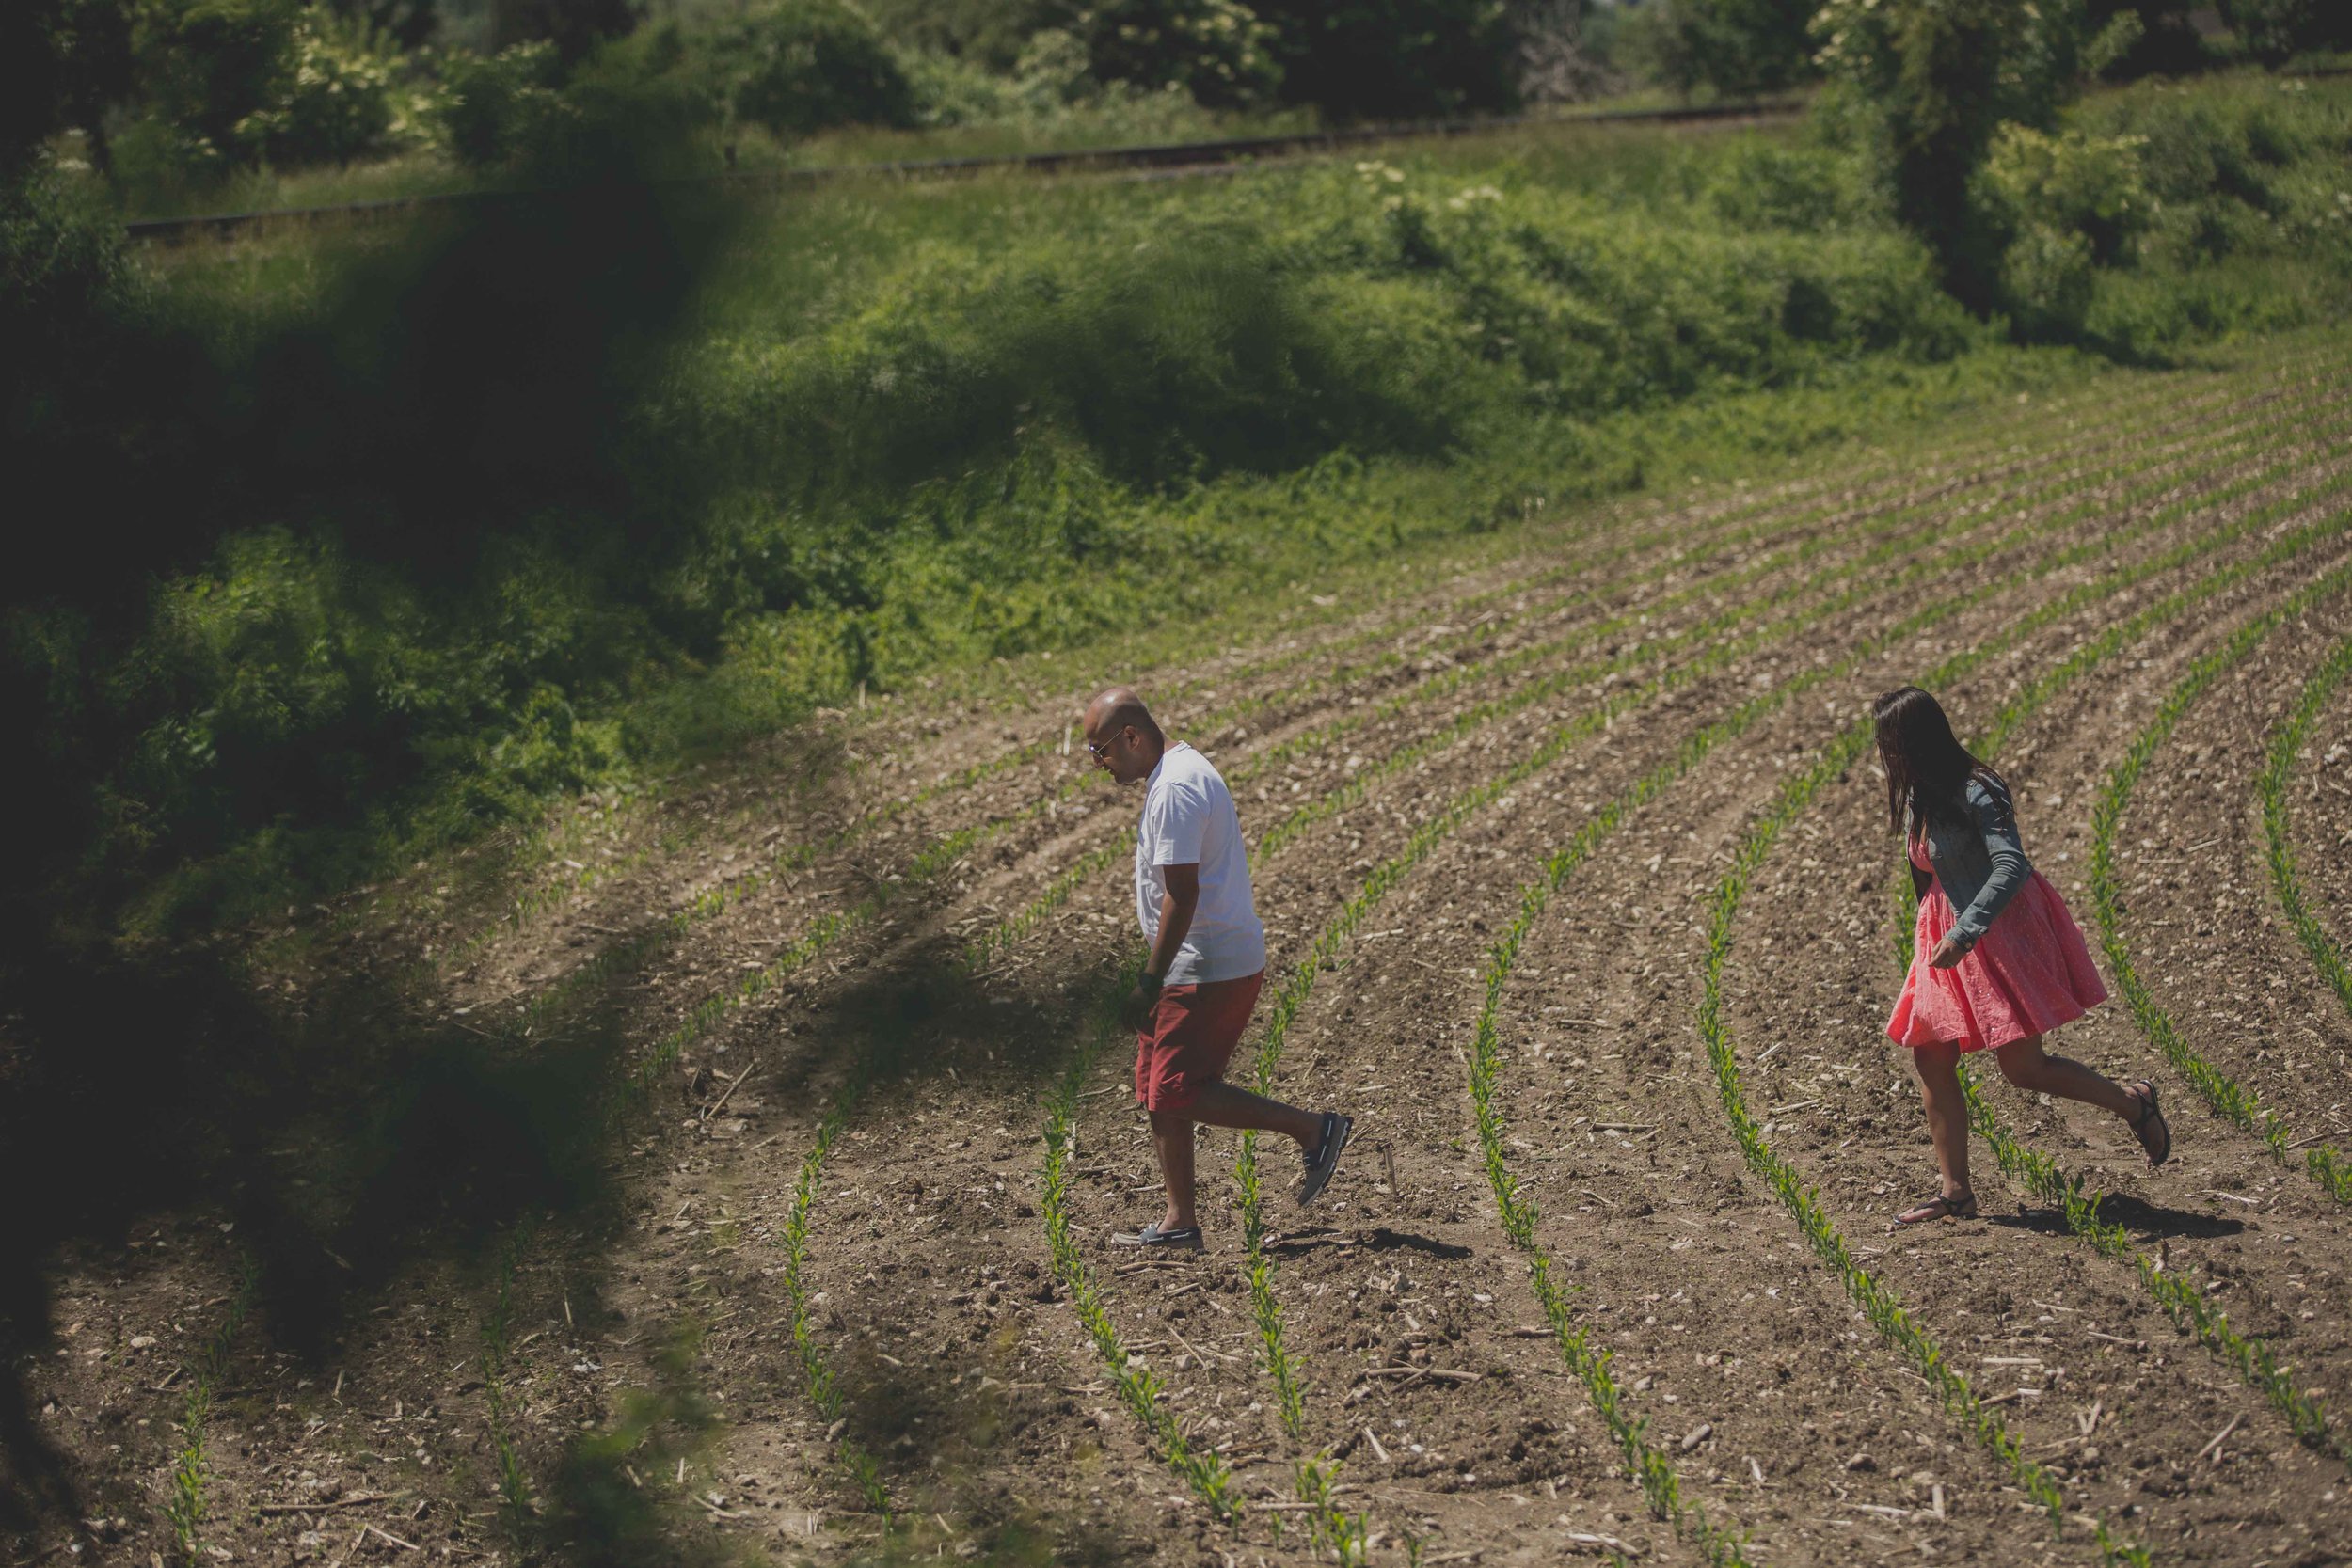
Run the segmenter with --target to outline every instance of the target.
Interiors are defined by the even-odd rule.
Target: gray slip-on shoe
[[[1203,1245],[1202,1234],[1198,1227],[1164,1230],[1156,1221],[1135,1232],[1113,1233],[1111,1244],[1127,1247],[1170,1251],[1200,1251]]]

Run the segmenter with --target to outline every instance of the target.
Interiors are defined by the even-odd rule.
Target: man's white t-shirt
[[[1251,881],[1235,808],[1225,782],[1209,761],[1187,743],[1169,744],[1149,779],[1135,855],[1136,907],[1146,943],[1156,943],[1166,886],[1164,866],[1198,864],[1200,896],[1194,918],[1163,984],[1193,985],[1242,978],[1262,972],[1265,963],[1264,929],[1254,912]]]

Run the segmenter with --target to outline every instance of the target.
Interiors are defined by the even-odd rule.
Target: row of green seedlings
[[[1047,1100],[1041,1213],[1054,1271],[1080,1324],[1094,1346],[1110,1386],[1160,1451],[1162,1459],[1224,1523],[1238,1522],[1245,1507],[1229,1468],[1215,1451],[1192,1446],[1164,1398],[1166,1386],[1154,1371],[1123,1343],[1102,1291],[1087,1264],[1073,1230],[1072,1205],[1073,1168],[1076,1153],[1079,1098],[1104,1051],[1120,1031],[1114,1009],[1105,1004],[1097,1014]]]
[[[1999,1119],[1963,1064],[1962,1082],[1972,1125],[1993,1149],[2000,1168],[2061,1214],[2070,1230],[2105,1257],[2129,1265],[2169,1318],[2223,1360],[2285,1416],[2299,1441],[2352,1463],[2352,1449],[2332,1430],[2323,1407],[2279,1367],[2267,1343],[2239,1335],[2190,1280],[2135,1245],[2124,1227],[2100,1218],[2101,1196],[2085,1196],[2086,1177],[2066,1175],[2049,1156],[2020,1142]],[[2103,637],[2004,705],[1980,746],[1989,759],[2004,738],[2094,663],[2186,610],[2189,594],[2165,600]],[[2352,564],[2334,570],[2240,632],[2216,654],[2244,640],[2249,648],[2261,638],[2247,638],[2352,585]],[[1896,954],[1906,970],[1911,962],[1916,906],[1911,878],[1900,877]]]
[[[1120,1341],[1069,1228],[1068,1174],[1074,1143],[1077,1097],[1107,1036],[1108,1024],[1079,1053],[1048,1109],[1045,1218],[1057,1271],[1122,1394],[1178,1471],[1222,1513],[1229,1513],[1230,1481],[1213,1456],[1198,1454],[1185,1446],[1171,1416],[1139,1396],[1138,1370]],[[1253,1139],[1248,1139],[1241,1168],[1254,1314],[1285,1429],[1299,1436],[1304,1401],[1296,1383],[1296,1367],[1282,1344],[1279,1307],[1270,1290],[1270,1261],[1262,1251]],[[1258,1082],[1264,1088],[1284,1035],[1316,974],[1390,886],[1451,828],[1433,823],[1406,853],[1378,873],[1324,937],[1276,1005],[1270,1028],[1271,1052],[1262,1048]],[[1657,1452],[1637,1446],[1629,1458],[1650,1495],[1674,1497],[1672,1466]],[[1331,1520],[1324,1528],[1335,1542],[1363,1541],[1361,1518]],[[1599,1364],[1605,1410],[1622,1416],[1603,1362]],[[1815,678],[1805,677],[1761,701],[1774,705]],[[1518,781],[1509,777],[1478,793],[1489,800]],[[1704,1531],[1700,1538],[1719,1544],[1728,1538]],[[2168,509],[2147,526],[2168,521],[2175,509]],[[1526,773],[1552,759],[1548,754],[1523,768]],[[1302,1472],[1302,1492],[1319,1469]],[[1604,708],[1595,727],[1604,727],[1611,714]],[[1565,1309],[1565,1301],[1554,1291],[1551,1306]],[[1484,804],[1465,800],[1457,807]]]
[[[190,1379],[178,1425],[178,1443],[164,1512],[181,1559],[191,1563],[197,1561],[201,1545],[199,1531],[209,1511],[205,1492],[211,1474],[206,1431],[213,1402],[227,1375],[237,1335],[257,1301],[261,1277],[258,1264],[248,1257],[242,1264],[237,1286],[229,1298],[222,1316],[187,1371]]]
[[[2352,636],[2336,645],[2301,689],[2296,705],[2276,733],[2258,785],[2265,837],[2265,856],[2275,893],[2290,927],[2312,962],[2346,1009],[2352,1013],[2352,965],[2313,914],[2307,900],[2289,832],[2288,783],[2295,765],[2304,749],[2318,716],[2352,675]]]
[[[1662,652],[1790,595],[1786,590],[1773,600],[1747,606],[1611,661],[1592,665],[1530,684],[1518,691],[1466,712],[1436,736],[1390,753],[1327,796],[1318,798],[1268,831],[1258,843],[1260,855],[1276,852],[1312,824],[1347,808],[1364,796],[1375,782],[1410,766],[1481,725],[1539,701],[1563,689],[1633,668]],[[1032,902],[972,944],[980,964],[1016,944],[1111,862],[1133,847],[1131,829],[1114,842],[1088,852],[1053,879]],[[2202,462],[2156,484],[2141,487],[2126,499],[2126,505],[2141,502],[2227,467],[2261,437],[2231,445],[2225,457]],[[1355,721],[1343,721],[1275,747],[1234,772],[1240,783],[1311,743],[1327,743]],[[2260,471],[2196,499],[2205,504],[2223,504],[2278,479],[2292,464],[2274,463]],[[2050,527],[2062,527],[2113,503],[2085,502],[2050,520]],[[1382,704],[1382,712],[1417,697],[1419,688]],[[1451,671],[1441,690],[1460,685]],[[2169,510],[2175,513],[2189,502],[2181,500]],[[1872,556],[1872,565],[1887,557],[1883,553]],[[1817,574],[1807,586],[1831,574]]]
[[[806,1393],[856,1491],[888,1528],[893,1512],[877,1458],[848,1433],[848,1404],[815,1336],[803,1272],[811,1213],[821,1184],[824,1161],[845,1128],[859,1094],[855,1082],[842,1089],[821,1121],[800,1171],[793,1202],[783,1232],[784,1279],[790,1330]]]
[[[566,975],[527,1009],[525,1026],[543,1018],[568,993],[615,974],[633,972],[694,925],[780,877],[786,878],[853,845],[939,796],[963,789],[1054,752],[1057,742],[1050,736],[1023,743],[879,806],[841,829],[814,841],[789,846],[765,865],[704,893],[656,927],[606,949]],[[562,900],[612,870],[645,857],[644,853],[583,870],[544,895],[527,895],[518,900],[506,924],[519,925],[531,909]],[[1689,530],[1687,523],[1661,526],[1650,534],[1594,553],[1592,559],[1554,567],[1547,578],[1584,571],[1604,560],[1653,546]],[[1308,688],[1343,684],[1375,673],[1406,657],[1391,652],[1359,669],[1345,666],[1308,683]],[[1242,680],[1310,655],[1332,651],[1333,645],[1298,647],[1226,676]],[[1255,713],[1278,699],[1267,697],[1233,704],[1201,721],[1212,728]],[[1497,628],[1487,625],[1433,648],[1445,653],[1495,634]],[[1721,554],[1756,536],[1757,526],[1728,532],[1708,553]],[[1368,641],[1388,634],[1388,627],[1374,627],[1346,641]],[[1770,508],[1757,504],[1733,513],[1730,522]],[[1659,572],[1687,564],[1688,550]],[[1523,592],[1529,584],[1522,582],[1488,593]],[[1623,586],[1613,583],[1580,594],[1587,597]],[[497,933],[495,927],[473,941],[476,946]],[[1307,689],[1293,687],[1285,698],[1294,701]]]
[[[2280,606],[2250,620],[2232,637],[2195,659],[2107,778],[2094,806],[2090,878],[2092,899],[2110,969],[2138,1026],[2218,1116],[2260,1138],[2277,1159],[2293,1164],[2289,1148],[2297,1142],[2287,1120],[2261,1104],[2255,1095],[2199,1053],[2139,974],[2122,928],[2126,912],[2119,865],[2118,830],[2142,771],[2191,705],[2221,676],[2248,657],[2279,626],[2324,597],[2321,591],[2343,579],[2338,572]],[[2303,1150],[2302,1165],[2312,1179],[2339,1204],[2352,1204],[2352,1161],[2323,1141]],[[2273,835],[2273,878],[2278,877],[2280,836]],[[2311,922],[2298,898],[2289,909]]]
[[[1776,689],[1761,693],[1689,737],[1676,753],[1598,811],[1545,864],[1542,875],[1523,890],[1518,914],[1490,950],[1485,972],[1486,993],[1473,1035],[1469,1079],[1482,1157],[1505,1233],[1527,1259],[1533,1288],[1569,1370],[1585,1384],[1597,1412],[1620,1446],[1629,1475],[1641,1485],[1653,1510],[1714,1562],[1743,1561],[1740,1539],[1707,1521],[1703,1511],[1684,1503],[1670,1458],[1647,1441],[1641,1423],[1626,1415],[1606,1348],[1596,1347],[1535,1234],[1540,1212],[1510,1166],[1497,1087],[1502,1056],[1500,1014],[1509,979],[1528,935],[1559,891],[1634,812],[1690,772],[1711,752],[1805,690],[1849,674],[1884,650],[1989,597],[2112,546],[2110,540],[2081,546],[1962,596],[1937,602],[1877,636],[1837,663],[1804,673]]]
[[[1946,1361],[1944,1353],[1891,1290],[1863,1268],[1798,1170],[1772,1148],[1745,1101],[1734,1042],[1723,1012],[1723,974],[1732,947],[1736,917],[1750,882],[1788,823],[1832,781],[1859,759],[1873,741],[1867,720],[1851,726],[1810,768],[1784,784],[1772,807],[1745,837],[1715,894],[1699,1019],[1725,1111],[1745,1159],[1773,1188],[1811,1245],[1888,1343],[1907,1357],[1943,1401],[2047,1511],[2055,1529],[2064,1525],[2063,1494],[2049,1474],[2026,1456],[1994,1412]],[[2212,594],[2343,531],[2344,518],[2296,531],[2248,562],[2223,569],[2111,629],[2031,683],[2028,691],[2053,691],[2101,663],[2137,636]],[[2004,641],[2015,644],[2053,623],[2160,572],[2175,569],[2271,523],[2280,506],[2257,508],[2238,522],[2139,563],[2120,569],[2042,605],[2010,628]],[[1955,656],[1930,674],[1930,685],[1946,686],[1990,659],[1997,648],[1988,643]],[[2102,1518],[2092,1527],[2102,1556],[2108,1560],[2145,1562],[2146,1552],[2112,1534]],[[2209,1327],[2244,1346],[2222,1323]]]

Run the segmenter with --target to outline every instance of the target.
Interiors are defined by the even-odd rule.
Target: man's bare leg
[[[1159,1225],[1163,1232],[1197,1227],[1194,1132],[1189,1112],[1150,1112],[1152,1137],[1162,1171],[1167,1194],[1167,1209]]]
[[[1197,1227],[1194,1123],[1275,1132],[1294,1138],[1303,1149],[1312,1148],[1322,1135],[1322,1115],[1299,1109],[1220,1082],[1200,1087],[1193,1103],[1182,1112],[1150,1112],[1152,1134],[1167,1189],[1168,1207],[1161,1224],[1163,1229],[1183,1229]]]
[[[1320,1140],[1323,1117],[1220,1082],[1201,1086],[1193,1104],[1184,1113],[1195,1121],[1227,1128],[1272,1132],[1292,1137],[1305,1149]]]

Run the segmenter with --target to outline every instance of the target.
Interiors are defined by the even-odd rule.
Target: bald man
[[[1328,1183],[1350,1135],[1350,1117],[1289,1106],[1227,1084],[1223,1074],[1261,991],[1265,960],[1263,930],[1254,912],[1248,866],[1232,798],[1217,770],[1192,746],[1168,741],[1137,695],[1122,686],[1095,696],[1084,715],[1087,742],[1094,762],[1119,784],[1146,784],[1134,867],[1137,914],[1150,955],[1121,1016],[1137,1033],[1136,1096],[1148,1113],[1168,1198],[1162,1218],[1113,1242],[1141,1248],[1197,1250],[1203,1244],[1195,1208],[1194,1126],[1201,1124],[1281,1133],[1299,1144],[1304,1169],[1293,1191],[1301,1204],[1314,1199]]]

